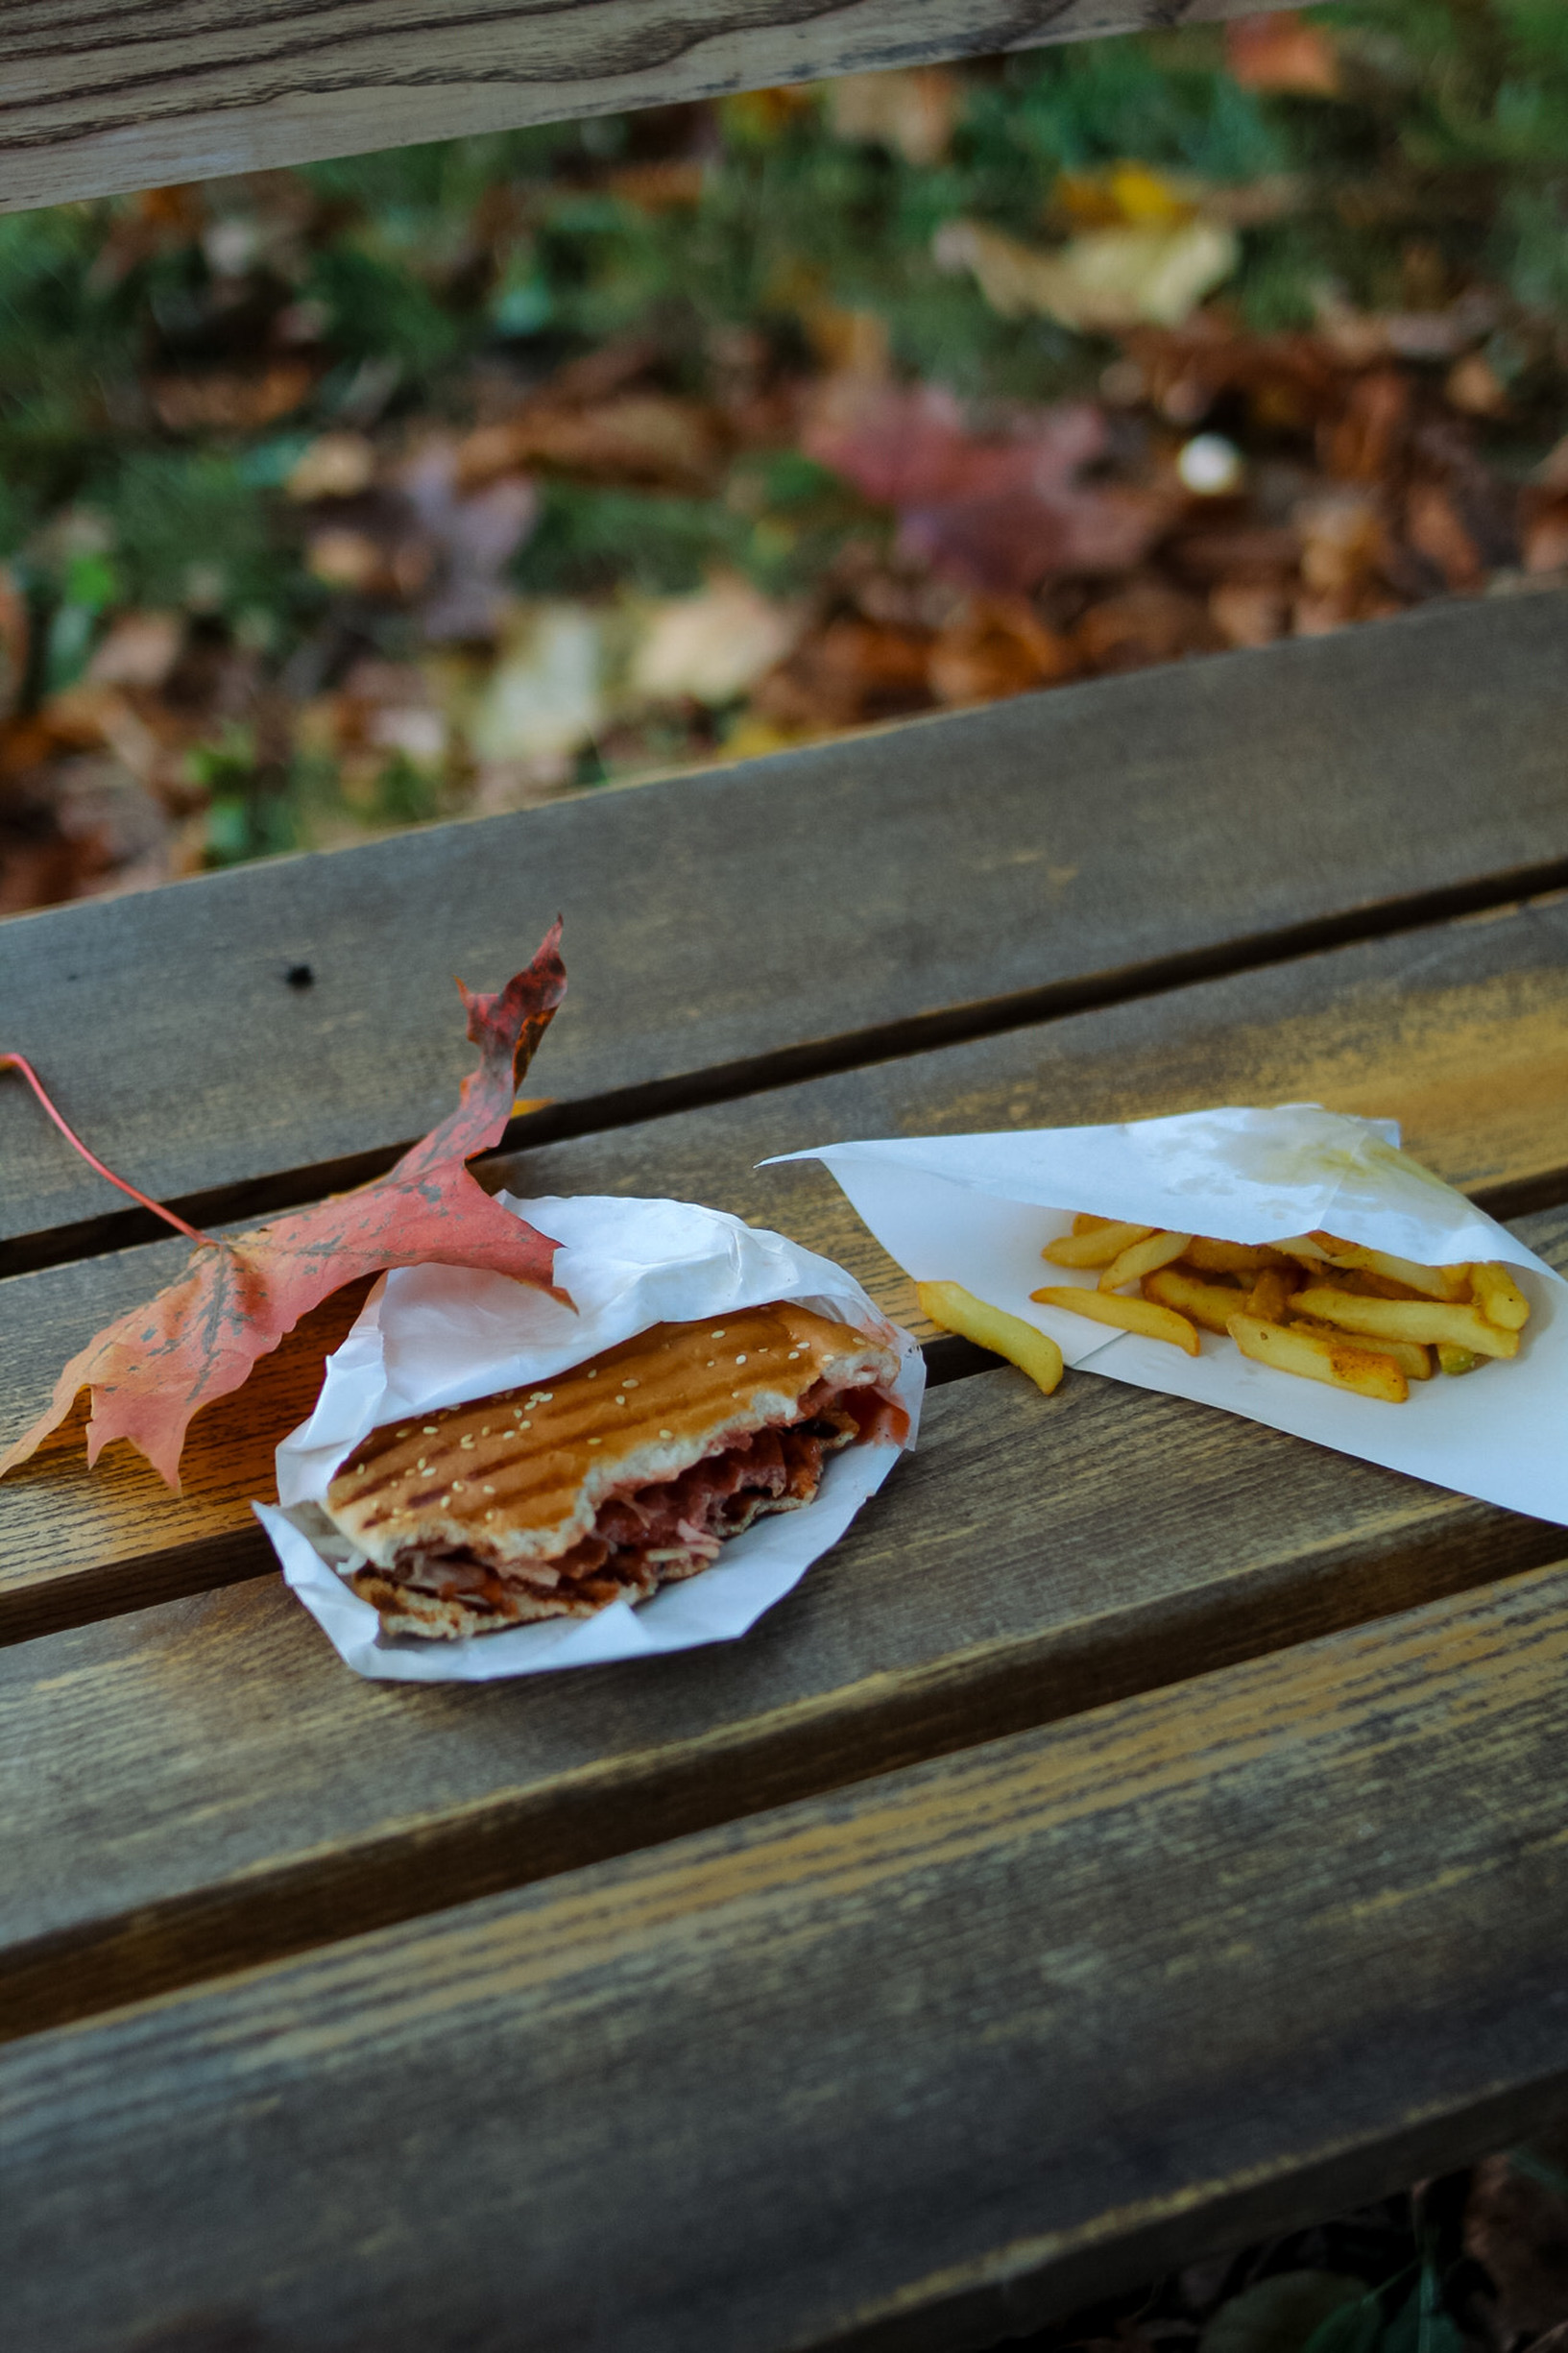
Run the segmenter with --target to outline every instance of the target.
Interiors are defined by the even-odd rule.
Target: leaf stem
[[[35,1070],[25,1056],[13,1053],[0,1054],[0,1071],[16,1070],[30,1086],[45,1112],[80,1155],[103,1177],[179,1231],[198,1243],[210,1243],[210,1239],[172,1211],[110,1171],[77,1135],[55,1105]]]

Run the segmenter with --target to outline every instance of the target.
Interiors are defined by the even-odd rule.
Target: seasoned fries
[[[1408,1378],[1425,1380],[1433,1377],[1433,1351],[1428,1346],[1380,1335],[1374,1343],[1368,1343],[1378,1355],[1390,1359],[1404,1371]],[[1314,1334],[1339,1345],[1346,1336],[1331,1324],[1292,1318],[1291,1328]]]
[[[1187,1263],[1200,1272],[1243,1275],[1255,1277],[1268,1265],[1277,1263],[1278,1255],[1266,1247],[1245,1246],[1201,1237],[1194,1237],[1186,1253]]]
[[[1278,1322],[1284,1315],[1292,1291],[1298,1287],[1299,1275],[1294,1268],[1266,1267],[1257,1275],[1247,1300],[1247,1313],[1271,1322]]]
[[[1098,1286],[1101,1291],[1113,1292],[1181,1257],[1193,1239],[1191,1235],[1169,1232],[1156,1232],[1123,1249],[1101,1274]]]
[[[1239,1295],[1232,1286],[1210,1282],[1170,1265],[1145,1277],[1141,1286],[1144,1297],[1175,1311],[1200,1326],[1222,1336],[1226,1333],[1230,1319],[1238,1312]]]
[[[1146,1226],[1105,1221],[1082,1233],[1076,1232],[1076,1220],[1073,1235],[1061,1237],[1048,1246],[1041,1255],[1050,1263],[1076,1268],[1106,1267],[1130,1246],[1140,1241],[1155,1229]]]
[[[1364,1270],[1423,1296],[1447,1301],[1461,1301],[1467,1297],[1470,1269],[1466,1266],[1429,1267],[1370,1249],[1339,1242],[1333,1236],[1316,1231],[1306,1238],[1321,1249],[1329,1263],[1337,1268]]]
[[[1489,1322],[1507,1329],[1520,1330],[1529,1319],[1530,1305],[1506,1267],[1492,1263],[1475,1263],[1469,1269],[1473,1297]]]
[[[1199,1329],[1230,1337],[1246,1356],[1263,1365],[1390,1404],[1407,1400],[1410,1382],[1466,1373],[1486,1361],[1515,1357],[1532,1305],[1508,1267],[1500,1263],[1426,1266],[1317,1231],[1256,1247],[1096,1218],[1076,1215],[1072,1233],[1045,1248],[1048,1262],[1099,1273],[1095,1288],[1058,1285],[1031,1292],[1033,1300],[1200,1353]]]
[[[1174,1345],[1194,1357],[1201,1347],[1195,1326],[1184,1316],[1170,1308],[1141,1298],[1131,1298],[1095,1289],[1065,1286],[1043,1288],[1030,1293],[1031,1299],[1114,1326]]]
[[[1511,1357],[1518,1352],[1519,1334],[1489,1322],[1478,1306],[1423,1300],[1393,1300],[1352,1294],[1325,1285],[1310,1285],[1295,1295],[1292,1304],[1299,1315],[1375,1339],[1382,1337],[1432,1344],[1447,1341],[1485,1356]]]
[[[1231,1319],[1229,1332],[1243,1354],[1272,1369],[1314,1379],[1384,1402],[1402,1403],[1408,1395],[1406,1374],[1390,1358],[1355,1347],[1346,1342],[1326,1340],[1299,1327],[1279,1324],[1240,1313]]]
[[[921,1307],[931,1322],[1008,1359],[1028,1375],[1047,1395],[1053,1392],[1063,1377],[1064,1360],[1056,1341],[1035,1327],[986,1303],[954,1282],[941,1281],[916,1285]]]

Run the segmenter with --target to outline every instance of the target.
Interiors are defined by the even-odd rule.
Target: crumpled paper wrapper
[[[678,1650],[741,1636],[837,1540],[902,1452],[896,1443],[856,1444],[830,1458],[816,1501],[793,1513],[759,1519],[697,1577],[665,1587],[639,1606],[616,1602],[591,1618],[546,1620],[454,1642],[382,1637],[376,1612],[343,1581],[365,1558],[329,1524],[320,1507],[338,1467],[371,1429],[388,1421],[543,1380],[663,1321],[695,1321],[778,1300],[797,1301],[895,1346],[902,1359],[897,1394],[908,1413],[913,1445],[925,1382],[924,1360],[912,1336],[890,1323],[848,1273],[775,1233],[754,1230],[730,1215],[680,1201],[590,1197],[519,1201],[501,1193],[504,1205],[562,1244],[555,1270],[578,1312],[504,1277],[435,1265],[396,1271],[380,1280],[344,1344],[330,1359],[314,1413],[277,1447],[278,1505],[253,1504],[290,1584],[348,1665],[366,1678],[415,1682],[487,1681]]]
[[[781,1157],[824,1161],[874,1236],[916,1281],[953,1279],[981,1298],[1050,1333],[1070,1365],[1224,1409],[1339,1450],[1525,1514],[1568,1525],[1568,1285],[1504,1227],[1400,1151],[1397,1124],[1334,1114],[1310,1104],[1266,1109],[1226,1108],[1123,1125],[839,1144]],[[1411,1385],[1407,1404],[1386,1405],[1251,1363],[1227,1339],[1202,1332],[1200,1356],[1031,1302],[1029,1292],[1046,1285],[1095,1284],[1096,1274],[1042,1264],[1041,1251],[1082,1212],[1253,1245],[1321,1230],[1427,1265],[1495,1259],[1510,1264],[1533,1309],[1517,1359]]]

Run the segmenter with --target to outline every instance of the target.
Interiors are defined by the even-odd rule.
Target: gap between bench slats
[[[165,1201],[192,1201],[214,1222],[345,1181],[445,1114],[470,1061],[449,976],[496,986],[564,908],[573,991],[527,1083],[591,1121],[593,1101],[667,1110],[718,1067],[729,1092],[942,1039],[942,1024],[1015,1023],[1102,998],[1439,913],[1444,894],[1505,896],[1517,873],[1568,882],[1560,765],[1568,695],[1560,649],[1568,598],[1548,594],[1488,605],[1443,607],[1336,636],[1057,691],[714,772],[172,885],[163,891],[20,917],[0,927],[5,1047],[30,1054],[102,1158]],[[150,1234],[145,1212],[122,1213],[16,1083],[0,1087],[1,1237],[12,1268]]]
[[[1568,902],[1379,942],[997,1038],[492,1163],[490,1175],[526,1192],[628,1192],[702,1199],[779,1227],[850,1267],[895,1315],[913,1317],[911,1290],[815,1164],[756,1170],[765,1154],[841,1137],[1120,1119],[1233,1101],[1320,1100],[1337,1107],[1401,1117],[1411,1148],[1447,1178],[1489,1195],[1568,1200]],[[89,1474],[78,1427],[0,1486],[0,1632],[12,1640],[256,1572],[271,1562],[248,1498],[272,1492],[272,1446],[309,1409],[323,1359],[357,1312],[355,1295],[328,1302],[258,1370],[244,1392],[197,1419],[186,1453],[186,1494],[178,1502],[130,1448],[116,1447]],[[18,1430],[45,1402],[60,1365],[101,1325],[178,1270],[187,1246],[177,1241],[0,1283],[0,1430]]]
[[[1537,2127],[1568,2085],[1568,1856],[1558,1785],[1568,1721],[1568,1568],[1554,1568],[763,1817],[17,2046],[1,2056],[12,2353],[205,2341],[311,2348],[510,2343],[523,2311],[530,2341],[614,2353],[761,2353],[845,2342],[882,2352],[976,2344],[1225,2241],[1293,2225]]]

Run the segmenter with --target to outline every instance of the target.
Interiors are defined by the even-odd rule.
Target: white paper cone
[[[561,1243],[555,1276],[576,1302],[575,1314],[542,1293],[500,1276],[437,1266],[397,1270],[379,1281],[345,1343],[332,1357],[313,1414],[277,1447],[278,1505],[254,1504],[289,1583],[349,1665],[367,1678],[422,1682],[485,1681],[677,1650],[741,1636],[842,1534],[904,1450],[892,1443],[852,1445],[828,1460],[817,1498],[802,1510],[764,1517],[725,1545],[715,1565],[636,1605],[617,1603],[590,1618],[544,1620],[458,1641],[382,1637],[377,1613],[343,1581],[365,1559],[326,1524],[320,1507],[338,1466],[376,1425],[545,1379],[663,1321],[696,1321],[784,1299],[808,1306],[897,1347],[902,1364],[897,1389],[915,1439],[926,1371],[917,1343],[886,1320],[847,1272],[780,1236],[695,1204],[593,1196],[519,1201],[502,1193],[499,1201]]]
[[[1568,1525],[1568,1285],[1504,1227],[1400,1151],[1397,1125],[1333,1114],[1314,1104],[1267,1109],[1226,1108],[1134,1124],[834,1145],[783,1156],[824,1161],[874,1235],[916,1281],[951,1280],[1053,1336],[1069,1362],[1132,1384],[1217,1406],[1356,1456],[1529,1515]],[[1406,1404],[1387,1405],[1256,1365],[1221,1336],[1200,1333],[1200,1356],[1030,1301],[1031,1291],[1049,1285],[1095,1284],[1096,1274],[1042,1264],[1041,1250],[1082,1211],[1252,1245],[1320,1230],[1426,1265],[1499,1259],[1514,1267],[1533,1310],[1518,1356],[1461,1377],[1411,1382]]]

